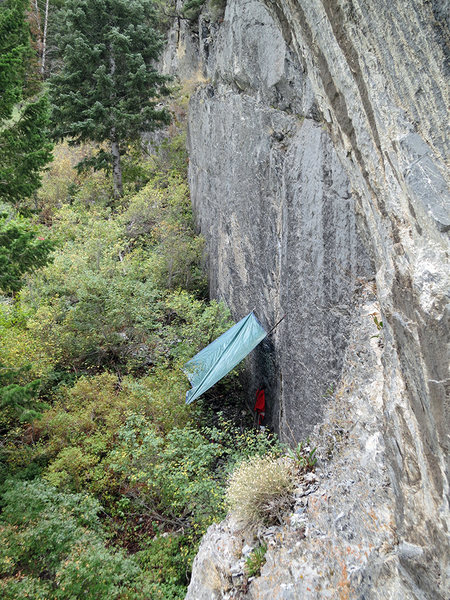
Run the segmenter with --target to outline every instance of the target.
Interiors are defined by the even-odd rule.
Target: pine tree
[[[29,26],[26,20],[26,0],[4,0],[0,5],[0,199],[16,204],[21,200],[31,196],[41,183],[40,171],[51,159],[51,146],[46,132],[49,118],[49,106],[45,96],[36,96],[38,84],[35,77],[31,76],[33,55],[30,44]]]
[[[28,35],[24,17],[24,2],[17,0],[6,0],[0,4],[0,123],[11,118],[13,109],[22,96],[23,85],[26,71],[25,60],[29,53]]]
[[[114,197],[122,195],[122,181],[121,158],[128,142],[138,139],[143,131],[150,131],[160,124],[168,122],[168,113],[157,105],[156,95],[167,93],[166,84],[167,78],[157,72],[154,65],[163,47],[163,40],[155,28],[155,16],[152,0],[68,0],[61,12],[62,27],[58,40],[59,49],[63,64],[61,72],[50,79],[50,86],[56,139],[71,138],[71,143],[76,144],[89,140],[100,143],[109,142],[108,162],[112,166],[114,185]],[[95,167],[105,166],[105,154],[100,152]]]
[[[21,217],[12,218],[6,213],[0,215],[0,291],[14,295],[19,291],[22,285],[22,278],[24,274],[42,266],[47,263],[49,254],[53,246],[51,242],[38,235],[38,229],[30,224],[29,220]]]
[[[29,366],[18,370],[7,369],[0,362],[0,409],[11,409],[22,423],[29,422],[41,418],[42,412],[50,406],[39,398],[39,392],[41,381],[37,379],[23,385],[16,383],[17,378],[21,376],[25,370],[29,370]]]
[[[21,200],[30,197],[41,186],[41,170],[52,158],[52,145],[49,141],[46,132],[49,122],[49,105],[47,97],[43,95],[35,101],[26,104],[21,111],[17,121],[0,132],[0,199],[15,204]]]

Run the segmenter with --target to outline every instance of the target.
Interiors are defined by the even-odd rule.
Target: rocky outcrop
[[[409,591],[393,597],[442,598],[448,596],[448,451],[448,241],[448,176],[445,160],[448,155],[448,3],[435,0],[228,0],[223,20],[214,22],[205,14],[199,19],[195,71],[205,80],[191,99],[189,123],[190,179],[193,202],[200,228],[207,241],[211,293],[226,300],[238,318],[253,308],[266,325],[287,313],[286,319],[254,356],[247,369],[249,397],[257,385],[268,385],[272,422],[285,440],[294,441],[308,433],[325,418],[335,399],[326,390],[338,389],[355,324],[352,304],[359,289],[374,276],[383,324],[383,385],[380,430],[394,501],[396,570],[388,570],[392,586]],[[388,585],[374,572],[373,585],[351,597],[376,598],[376,581]],[[189,34],[187,29],[178,46],[186,46]]]
[[[321,424],[314,429],[313,438],[318,447],[320,467],[307,475],[297,484],[295,505],[284,526],[261,529],[252,536],[251,532],[241,529],[233,516],[210,528],[204,538],[194,563],[193,576],[186,600],[220,600],[224,599],[283,600],[338,598],[375,598],[381,600],[407,599],[416,597],[403,580],[398,552],[406,554],[418,551],[414,546],[403,544],[400,550],[396,536],[393,494],[388,475],[388,459],[383,439],[383,387],[382,344],[371,316],[379,310],[369,286],[361,292],[360,304],[354,306],[351,333],[342,372],[341,384],[334,394],[334,400],[324,411]],[[261,542],[267,543],[266,561],[260,576],[245,581],[245,559],[251,549]]]
[[[304,437],[320,417],[325,391],[338,379],[347,342],[352,298],[356,280],[369,266],[358,240],[353,198],[349,194],[349,184],[325,131],[314,120],[306,119],[299,123],[298,118],[261,106],[252,97],[232,94],[207,87],[196,95],[190,110],[190,140],[203,140],[201,152],[191,151],[190,180],[193,200],[200,228],[208,240],[208,257],[211,289],[234,309],[237,318],[254,309],[268,328],[286,314],[286,319],[268,342],[256,351],[249,367],[252,371],[249,389],[252,398],[256,386],[266,385],[272,424],[293,442]],[[240,116],[239,130],[235,126],[236,114]],[[208,107],[207,117],[202,113],[206,102]],[[229,173],[224,179],[219,178],[221,173]]]
[[[189,116],[190,172],[191,193],[199,226],[207,241],[211,293],[226,301],[238,319],[253,309],[268,328],[286,314],[286,319],[270,340],[253,355],[248,364],[249,397],[253,398],[255,388],[264,385],[268,391],[268,417],[276,429],[292,442],[303,438],[320,418],[327,389],[338,379],[347,342],[351,302],[357,278],[370,275],[370,263],[357,235],[355,207],[348,180],[325,129],[317,120],[317,110],[308,80],[297,67],[280,31],[263,5],[256,0],[228,4],[224,23],[214,37],[214,45],[205,61],[209,83],[198,90],[191,100]]]

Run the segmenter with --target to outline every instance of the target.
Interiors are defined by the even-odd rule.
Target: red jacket
[[[265,414],[265,393],[264,389],[258,389],[256,393],[256,400],[254,409],[259,415],[259,425],[264,418]]]

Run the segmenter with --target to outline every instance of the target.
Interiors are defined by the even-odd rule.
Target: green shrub
[[[99,495],[116,490],[117,484],[103,462],[108,453],[114,446],[114,440],[120,427],[125,423],[128,412],[144,405],[137,393],[133,392],[132,386],[127,380],[120,382],[117,376],[106,372],[99,375],[91,377],[80,377],[72,388],[62,387],[59,391],[59,398],[36,426],[42,439],[49,464],[43,475],[46,480],[60,489],[68,491],[81,491],[83,488]]]
[[[193,427],[174,428],[165,436],[161,435],[144,416],[135,414],[130,416],[125,426],[120,430],[116,447],[110,458],[110,467],[123,475],[130,490],[129,494],[139,502],[152,507],[155,520],[167,518],[178,526],[194,521],[203,531],[214,519],[223,516],[223,491],[214,471],[215,462],[223,455],[223,449],[217,444],[212,443]]]
[[[317,448],[311,446],[309,438],[305,442],[301,442],[293,449],[289,449],[287,455],[293,460],[295,467],[303,471],[309,472],[313,470],[317,462],[316,452]]]
[[[9,369],[4,367],[0,361],[0,413],[5,410],[9,413],[13,413],[20,423],[28,423],[41,418],[43,410],[49,408],[47,404],[38,399],[39,389],[41,384],[41,380],[35,380],[23,385],[17,383],[24,375],[24,371],[29,371],[31,367],[16,369]]]
[[[49,261],[49,255],[52,249],[52,243],[44,237],[45,233],[39,229],[28,219],[6,212],[1,212],[0,206],[0,290],[6,294],[15,295],[23,285],[24,274],[31,272],[44,265]]]
[[[25,385],[37,379],[43,380],[52,369],[58,358],[56,353],[51,354],[48,348],[30,332],[27,326],[28,319],[34,314],[32,310],[26,309],[17,298],[14,304],[0,302],[0,362],[5,373],[15,371],[14,383]]]
[[[171,328],[167,318],[174,310],[171,292],[180,288],[201,296],[205,295],[205,279],[199,266],[204,243],[200,236],[195,235],[187,185],[179,175],[166,174],[162,179],[155,175],[151,181],[113,214],[111,209],[100,205],[86,206],[77,200],[73,206],[63,205],[54,216],[50,236],[58,247],[53,254],[53,262],[29,278],[21,297],[28,335],[40,349],[44,348],[47,355],[55,357],[61,368],[79,369],[120,367],[122,371],[142,369],[167,357],[168,350],[162,339]],[[189,311],[196,299],[187,293],[184,305],[178,304],[178,309]],[[207,307],[202,301],[199,313]],[[13,337],[8,344],[18,345]]]
[[[21,578],[7,577],[0,579],[0,592],[3,600],[20,600],[24,599],[35,600],[48,600],[54,597],[52,586],[49,582],[39,580],[31,577],[26,576]]]
[[[192,544],[188,536],[173,534],[170,535],[159,535],[145,543],[145,549],[137,553],[136,558],[144,571],[147,581],[153,584],[154,596],[163,600],[182,600],[185,596],[192,562],[198,545]]]
[[[97,464],[99,459],[96,455],[83,453],[81,449],[77,447],[67,447],[60,452],[55,460],[51,463],[45,476],[49,483],[59,488],[69,489],[79,491],[87,484],[90,478],[89,475],[93,466]]]
[[[0,575],[4,578],[0,588],[8,598],[52,598],[66,600],[77,598],[87,598],[91,600],[113,600],[117,598],[139,598],[137,592],[141,590],[143,573],[136,561],[125,557],[122,551],[107,546],[105,535],[98,517],[101,507],[96,500],[83,494],[64,494],[41,482],[10,482],[7,490],[3,495],[3,510],[0,525]]]
[[[252,577],[259,576],[262,567],[266,561],[265,555],[267,550],[267,544],[263,543],[252,551],[249,555],[246,560],[245,566],[245,570],[248,577]]]
[[[226,495],[228,505],[242,523],[250,527],[255,527],[261,524],[281,523],[285,512],[292,504],[293,479],[289,466],[282,458],[276,458],[270,454],[265,456],[255,456],[241,463],[230,477]]]
[[[227,475],[235,465],[250,455],[263,455],[270,448],[276,452],[277,442],[262,433],[255,431],[244,432],[223,421],[223,427],[204,428],[200,429],[188,424],[174,427],[164,435],[155,425],[154,421],[141,414],[131,414],[119,432],[117,442],[108,459],[110,469],[123,476],[123,483],[129,490],[129,495],[137,501],[153,507],[155,519],[166,517],[172,520],[175,525],[193,525],[196,534],[201,535],[214,520],[220,520],[225,514],[224,496]]]
[[[284,447],[280,442],[276,435],[256,429],[247,429],[237,426],[232,422],[224,418],[222,413],[219,413],[217,425],[212,427],[204,427],[202,430],[205,436],[212,441],[219,444],[223,447],[226,459],[223,463],[222,467],[224,475],[228,477],[231,473],[241,462],[254,456],[264,456],[268,454],[274,457],[278,457],[282,455],[284,451]]]
[[[80,598],[91,600],[123,598],[125,594],[135,588],[134,584],[136,579],[142,572],[134,560],[125,557],[122,551],[111,552],[111,548],[107,548],[102,540],[81,540],[76,544],[72,546],[71,551],[55,574],[55,582],[58,587],[57,598],[67,599]]]

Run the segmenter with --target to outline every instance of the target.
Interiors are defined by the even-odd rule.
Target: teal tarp
[[[186,363],[183,370],[189,379],[193,388],[186,393],[186,404],[189,404],[205,392],[238,364],[264,339],[267,333],[252,311],[239,322],[202,350]]]

